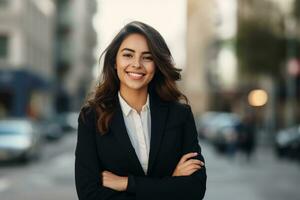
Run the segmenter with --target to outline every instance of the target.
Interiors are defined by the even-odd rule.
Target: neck
[[[120,93],[123,98],[128,104],[130,106],[135,109],[135,110],[139,112],[141,111],[143,106],[146,104],[147,98],[148,93],[147,88],[142,90],[130,90],[126,89],[126,90],[121,87],[120,89]]]

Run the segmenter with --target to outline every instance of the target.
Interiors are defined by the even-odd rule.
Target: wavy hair
[[[124,39],[130,35],[135,33],[143,35],[146,38],[148,46],[153,58],[156,68],[153,79],[149,82],[148,92],[152,95],[157,95],[161,100],[168,101],[176,101],[178,102],[182,100],[188,105],[188,100],[186,96],[179,91],[175,81],[182,79],[180,73],[181,69],[175,68],[171,53],[165,41],[158,31],[146,24],[138,21],[133,21],[124,26],[104,51],[101,55],[99,61],[104,57],[103,69],[100,80],[86,101],[83,107],[92,107],[96,112],[97,130],[102,135],[108,132],[109,128],[109,124],[114,113],[118,103],[118,99],[117,95],[120,87],[120,82],[115,67],[117,53]]]

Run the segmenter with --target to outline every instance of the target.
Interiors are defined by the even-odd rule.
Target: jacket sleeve
[[[103,186],[100,180],[101,168],[97,153],[96,142],[96,133],[94,124],[95,120],[94,116],[92,111],[87,111],[82,110],[79,115],[78,122],[78,132],[77,143],[75,153],[75,182],[77,193],[79,200],[127,200],[131,199],[126,192],[119,192]]]
[[[189,176],[171,177],[158,178],[144,177],[140,177],[129,175],[128,186],[127,191],[136,194],[136,200],[164,199],[183,200],[181,199],[198,200],[203,199],[206,189],[206,179],[207,179],[205,166]],[[190,106],[188,106],[184,125],[183,146],[183,154],[191,152],[198,152],[197,158],[202,161],[204,161],[203,157],[201,153],[201,149],[198,143],[197,134],[193,115]]]

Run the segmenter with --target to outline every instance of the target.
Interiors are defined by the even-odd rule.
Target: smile
[[[135,80],[137,80],[142,78],[144,78],[142,77],[146,75],[144,73],[130,72],[126,72],[129,77]]]

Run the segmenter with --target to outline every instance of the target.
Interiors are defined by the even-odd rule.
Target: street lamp
[[[256,107],[260,107],[265,105],[267,103],[268,99],[268,95],[266,91],[261,89],[257,89],[250,91],[250,93],[248,95],[248,101],[249,105]]]

